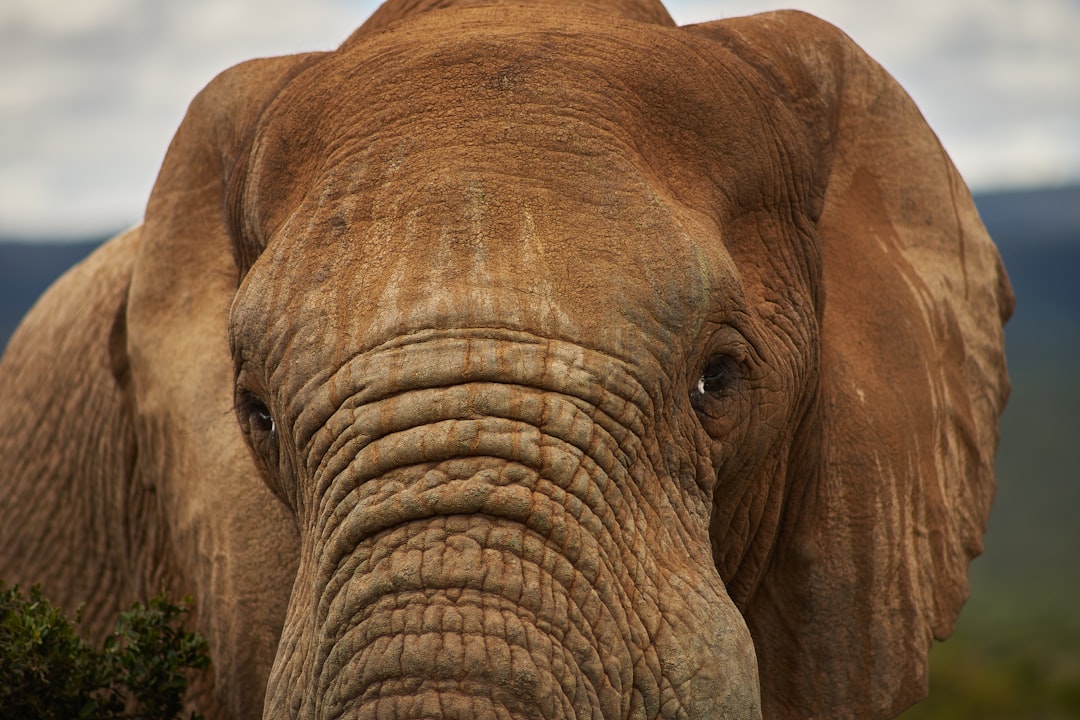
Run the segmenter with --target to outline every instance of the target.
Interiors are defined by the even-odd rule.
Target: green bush
[[[188,598],[179,606],[168,601],[163,594],[151,599],[148,606],[137,603],[119,617],[115,629],[98,650],[82,639],[75,627],[81,619],[81,608],[70,622],[63,611],[45,600],[36,585],[25,599],[17,587],[7,589],[0,581],[0,717],[33,720],[175,720],[181,711],[188,671],[208,667],[207,642],[198,635],[179,629],[181,619],[191,609]],[[201,720],[200,714],[191,713],[190,720]]]

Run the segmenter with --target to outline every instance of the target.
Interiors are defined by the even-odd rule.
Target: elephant
[[[980,553],[994,489],[993,463],[1008,386],[1002,333],[1015,301],[1004,268],[961,177],[908,94],[839,29],[803,12],[783,11],[679,27],[656,0],[388,0],[336,50],[254,60],[224,71],[194,98],[167,152],[140,225],[112,239],[50,288],[21,324],[0,365],[0,578],[41,586],[64,605],[85,604],[86,631],[97,635],[125,604],[162,588],[194,598],[190,624],[208,639],[213,666],[193,680],[189,702],[211,718],[890,718],[927,694],[927,651],[951,632],[968,593],[968,563]]]

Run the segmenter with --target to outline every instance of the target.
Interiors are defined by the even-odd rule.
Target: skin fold
[[[210,639],[213,667],[195,681],[190,702],[213,718],[890,718],[925,695],[929,644],[951,633],[990,511],[999,416],[1008,394],[1002,330],[1014,303],[1006,275],[962,180],[904,90],[840,31],[810,16],[786,11],[679,28],[652,2],[390,2],[335,51],[252,61],[223,72],[195,99],[166,156],[141,226],[112,240],[50,289],[20,327],[0,363],[0,578],[42,585],[61,604],[87,603],[87,630],[100,636],[117,609],[162,587],[195,597],[193,625]]]

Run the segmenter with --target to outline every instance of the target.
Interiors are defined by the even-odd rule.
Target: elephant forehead
[[[241,306],[261,327],[252,335],[270,339],[265,327],[279,318],[307,319],[290,327],[327,328],[327,319],[354,352],[373,348],[396,336],[433,328],[499,327],[588,344],[620,357],[662,356],[685,351],[681,343],[694,340],[719,303],[734,308],[743,304],[738,274],[711,221],[656,193],[649,185],[624,181],[609,204],[596,205],[529,179],[455,168],[453,163],[438,172],[388,182],[378,188],[382,200],[360,199],[343,183],[334,183],[303,201],[270,243],[248,277]],[[354,210],[386,203],[375,215]]]

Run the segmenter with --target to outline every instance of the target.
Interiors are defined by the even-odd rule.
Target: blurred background
[[[998,244],[1018,297],[1017,311],[1006,332],[1014,393],[1004,417],[998,463],[999,487],[984,554],[972,567],[972,596],[951,641],[937,645],[931,659],[931,697],[904,718],[1080,718],[1080,106],[1080,0],[878,0],[793,0],[783,3],[742,0],[672,0],[666,4],[680,25],[785,7],[804,9],[839,25],[896,76],[914,98],[972,188],[986,224]],[[377,7],[372,1],[310,0],[302,5],[282,0],[189,0],[181,4],[143,0],[4,0],[0,5],[0,347],[5,345],[19,318],[50,282],[111,234],[138,222],[160,162],[190,98],[218,72],[247,58],[335,47]]]

